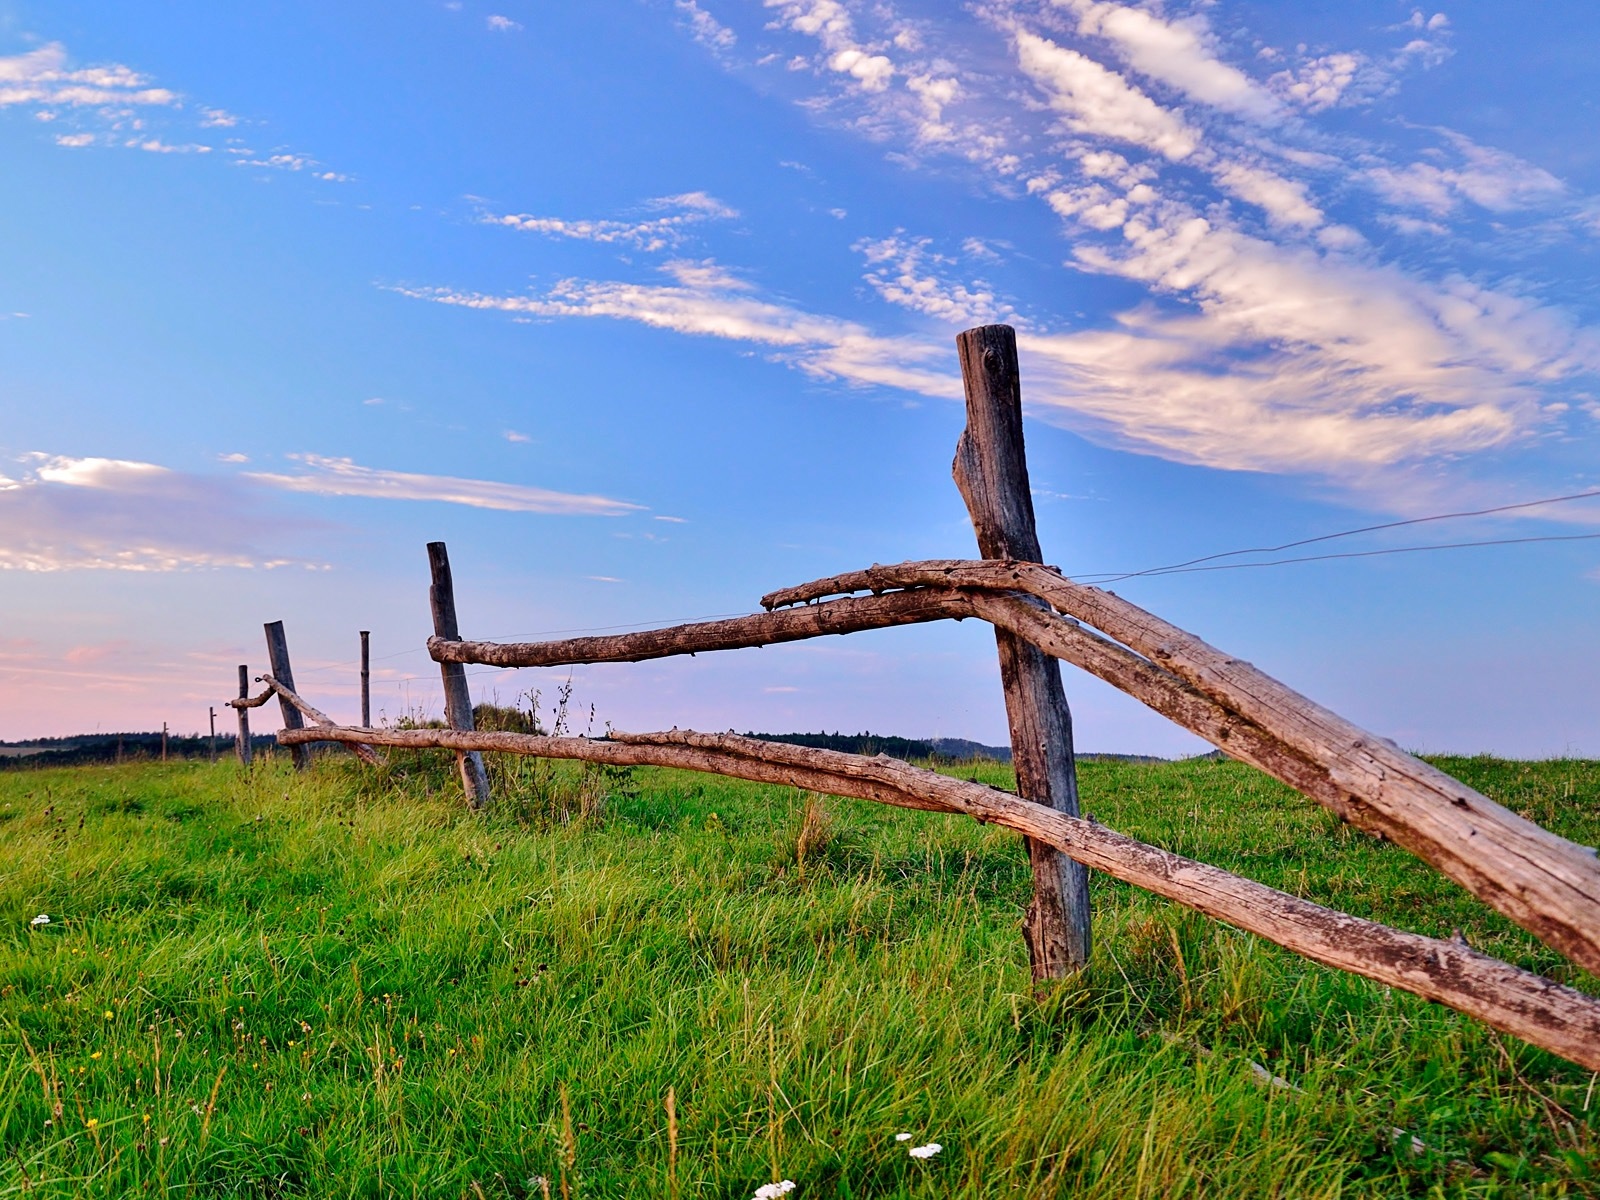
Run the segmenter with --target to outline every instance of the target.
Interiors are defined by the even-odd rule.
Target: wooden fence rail
[[[1080,666],[1238,758],[1285,782],[1342,818],[1405,848],[1593,974],[1600,975],[1600,860],[1593,849],[1564,840],[1211,645],[1107,591],[1074,582],[1042,563],[1027,484],[1014,339],[1008,327],[970,330],[958,339],[969,405],[954,470],[985,558],[878,565],[769,593],[752,616],[615,635],[530,643],[462,640],[444,543],[429,544],[435,634],[427,644],[445,682],[448,729],[384,730],[338,727],[295,694],[280,622],[266,628],[274,665],[262,696],[231,701],[240,711],[278,694],[287,726],[278,739],[299,756],[312,741],[342,741],[371,763],[374,746],[446,748],[456,753],[469,805],[477,809],[490,801],[482,751],[685,768],[994,821],[1026,837],[1035,885],[1024,931],[1036,980],[1081,968],[1091,951],[1085,869],[1100,870],[1330,965],[1439,1001],[1583,1065],[1600,1070],[1600,1001],[1469,949],[1464,943],[1422,937],[1343,914],[1136,841],[1078,817],[1071,723],[1057,660]],[[937,620],[987,620],[995,629],[1018,781],[1018,796],[939,775],[900,762],[687,731],[587,739],[475,731],[464,666],[537,667],[641,660],[785,642]]]
[[[1063,814],[992,787],[945,776],[880,755],[872,758],[724,734],[703,734],[684,730],[639,734],[611,733],[604,739],[430,729],[384,730],[327,727],[280,734],[286,744],[333,740],[412,748],[492,751],[629,766],[648,765],[688,769],[925,810],[960,814],[1007,827],[1055,848],[1080,863],[1258,935],[1313,960],[1438,1001],[1589,1068],[1600,1070],[1600,1001],[1471,949],[1462,941],[1427,938],[1332,910],[1233,874],[1134,840],[1095,822]]]

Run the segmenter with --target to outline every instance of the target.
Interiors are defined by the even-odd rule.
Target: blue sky
[[[948,469],[962,420],[953,334],[996,319],[1018,327],[1036,502],[1046,556],[1072,574],[1134,570],[1375,523],[1600,488],[1600,149],[1595,142],[1600,10],[1575,3],[1437,10],[1375,0],[1337,5],[1011,0],[964,5],[812,0],[638,0],[245,6],[0,3],[0,738],[160,725],[193,730],[232,689],[237,662],[261,668],[261,622],[284,619],[304,692],[337,717],[355,715],[357,629],[373,630],[377,708],[438,710],[436,672],[426,657],[426,540],[449,542],[468,636],[530,637],[750,611],[768,589],[876,561],[971,555],[974,543]],[[1411,748],[1600,755],[1600,541],[1582,540],[1129,579],[1116,590]],[[675,662],[576,670],[576,696],[619,728],[857,729],[1004,740],[992,639],[971,621]],[[1106,688],[1067,672],[1082,749],[1184,753],[1200,745]],[[1599,500],[1363,535],[1328,550],[1593,532]],[[478,673],[479,695],[550,694],[565,672]]]

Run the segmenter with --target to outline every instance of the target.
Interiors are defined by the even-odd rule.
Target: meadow
[[[607,772],[522,760],[491,764],[499,801],[488,816],[465,812],[448,756],[396,754],[377,772],[331,756],[299,776],[279,756],[244,776],[232,762],[25,770],[0,774],[0,1196],[750,1197],[763,1185],[792,1179],[792,1197],[945,1196],[1199,1197],[1600,1196],[1600,1097],[1595,1076],[1432,1004],[1315,965],[1102,876],[1094,878],[1097,948],[1090,971],[1035,995],[1018,926],[1029,882],[1016,835],[969,821],[670,771]],[[1083,762],[1082,794],[1098,820],[1155,843],[1363,916],[1471,944],[1594,993],[1600,986],[1401,850],[1349,828],[1242,764],[1203,759],[1174,763]],[[1584,844],[1600,843],[1600,762],[1432,761],[1516,810]],[[990,764],[954,769],[1004,786],[1007,769]]]

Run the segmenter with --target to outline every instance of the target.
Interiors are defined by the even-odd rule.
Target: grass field
[[[1600,1091],[1593,1076],[1442,1009],[1306,962],[1108,879],[1096,877],[1097,960],[1086,976],[1034,998],[1018,926],[1028,878],[1017,838],[971,822],[666,771],[605,778],[524,761],[495,767],[503,802],[489,818],[462,812],[447,760],[399,757],[377,774],[331,759],[299,778],[272,762],[245,779],[230,763],[21,771],[0,776],[0,1196],[748,1197],[769,1181],[795,1180],[794,1196],[1306,1197],[1600,1195]],[[1083,764],[1085,803],[1103,823],[1334,906],[1434,935],[1461,928],[1473,944],[1594,992],[1598,986],[1407,855],[1337,823],[1284,788],[1235,763],[1201,760],[1170,764]],[[1600,763],[1440,760],[1440,765],[1521,812],[1588,845],[1600,841]],[[942,1153],[913,1160],[907,1147],[933,1142]]]

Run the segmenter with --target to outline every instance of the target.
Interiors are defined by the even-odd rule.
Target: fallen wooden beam
[[[923,770],[881,755],[873,758],[718,734],[678,731],[642,734],[614,733],[606,740],[491,732],[466,733],[447,729],[381,730],[325,727],[279,734],[288,744],[332,740],[414,748],[493,751],[624,765],[651,765],[694,770],[925,810],[962,814],[1003,826],[1056,847],[1076,861],[1271,941],[1317,962],[1437,1001],[1589,1069],[1600,1070],[1600,1000],[1470,949],[1463,942],[1426,938],[1332,910],[1119,834],[1093,821],[1070,817],[996,789]]]
[[[1112,593],[1073,582],[1051,568],[1032,563],[946,560],[874,567],[771,593],[761,601],[768,609],[840,593],[930,588],[1033,595],[1063,614],[1092,625],[1250,723],[1289,750],[1322,768],[1347,799],[1335,809],[1360,827],[1384,834],[1592,973],[1600,974],[1600,863],[1594,849],[1572,843],[1519,816],[1466,785],[1299,694],[1246,662],[1232,657]]]

